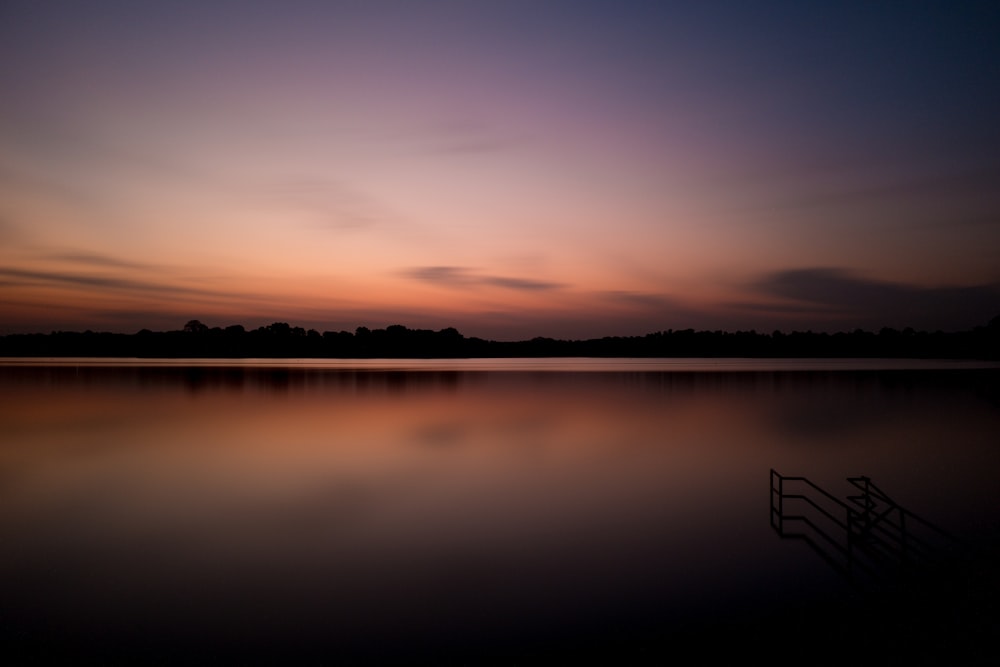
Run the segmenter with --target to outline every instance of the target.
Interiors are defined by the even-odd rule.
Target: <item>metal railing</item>
[[[770,469],[770,520],[772,528],[783,538],[799,539],[806,543],[834,568],[852,579],[864,576],[878,577],[890,572],[902,572],[933,560],[943,548],[957,545],[957,540],[945,531],[896,503],[867,476],[848,477],[847,482],[861,492],[841,499],[802,476],[786,476]]]

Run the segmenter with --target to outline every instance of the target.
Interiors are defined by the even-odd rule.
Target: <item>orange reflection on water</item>
[[[770,467],[826,482],[865,473],[917,510],[948,486],[947,519],[968,515],[967,501],[992,508],[996,492],[987,472],[998,458],[989,438],[1000,425],[988,402],[969,400],[983,387],[908,381],[898,385],[871,374],[363,371],[319,369],[4,368],[0,376],[0,526],[9,546],[0,557],[10,607],[41,599],[54,625],[99,632],[138,617],[191,636],[277,633],[264,617],[285,615],[313,642],[340,626],[359,636],[393,632],[436,635],[442,626],[483,633],[581,623],[586,619],[685,614],[709,600],[755,599],[760,587],[787,586],[805,576],[812,587],[832,575],[775,539],[768,527],[764,480]],[[53,569],[68,572],[56,589],[46,583]],[[933,442],[961,432],[961,446]],[[84,619],[77,610],[96,605]]]

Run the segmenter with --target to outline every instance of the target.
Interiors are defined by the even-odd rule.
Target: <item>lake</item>
[[[554,664],[585,661],[658,663],[694,648],[705,658],[739,647],[745,656],[806,649],[813,663],[863,650],[976,660],[993,652],[987,640],[997,633],[994,561],[1000,530],[1000,368],[971,362],[885,360],[579,359],[385,360],[34,360],[0,359],[0,649],[11,662],[418,664]],[[948,533],[945,572],[965,576],[954,599],[932,599],[932,617],[904,613],[924,585],[908,585],[904,601],[880,570],[862,582],[846,574],[834,527],[813,535],[802,521],[781,538],[773,524],[771,472],[804,477],[838,499],[858,490],[845,478],[866,475],[899,506]],[[787,500],[790,522],[812,511]]]

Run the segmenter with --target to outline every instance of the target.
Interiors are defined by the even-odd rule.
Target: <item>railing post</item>
[[[776,529],[780,535],[784,536],[783,529],[783,521],[784,517],[783,506],[783,477],[772,468],[770,471],[770,507],[771,513],[770,520],[772,527]],[[777,488],[774,486],[777,479]]]
[[[779,535],[785,535],[785,478],[781,476],[775,468],[771,468],[771,525],[777,528]],[[776,527],[774,520],[775,509],[774,504],[775,498],[774,496],[776,490],[778,494],[778,504],[777,511],[778,519]],[[774,480],[778,479],[778,488],[774,489]]]
[[[866,534],[870,532],[871,528],[871,512],[872,504],[870,490],[870,478],[866,476],[862,476],[862,480],[864,485],[863,493],[864,509],[864,530]]]
[[[784,497],[783,488],[783,483],[784,479],[780,474],[776,473],[778,480],[778,510],[779,532],[780,535],[784,535],[783,528],[784,515],[783,506]]]

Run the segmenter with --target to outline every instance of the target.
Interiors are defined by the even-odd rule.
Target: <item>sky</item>
[[[321,1],[145,2],[4,0],[0,7],[0,334],[90,329],[103,331],[174,330],[195,318],[210,326],[262,326],[278,320],[324,332],[399,324],[501,340],[639,335],[668,329],[845,331],[888,327],[951,331],[987,324],[1000,306],[1000,2],[797,2]]]

